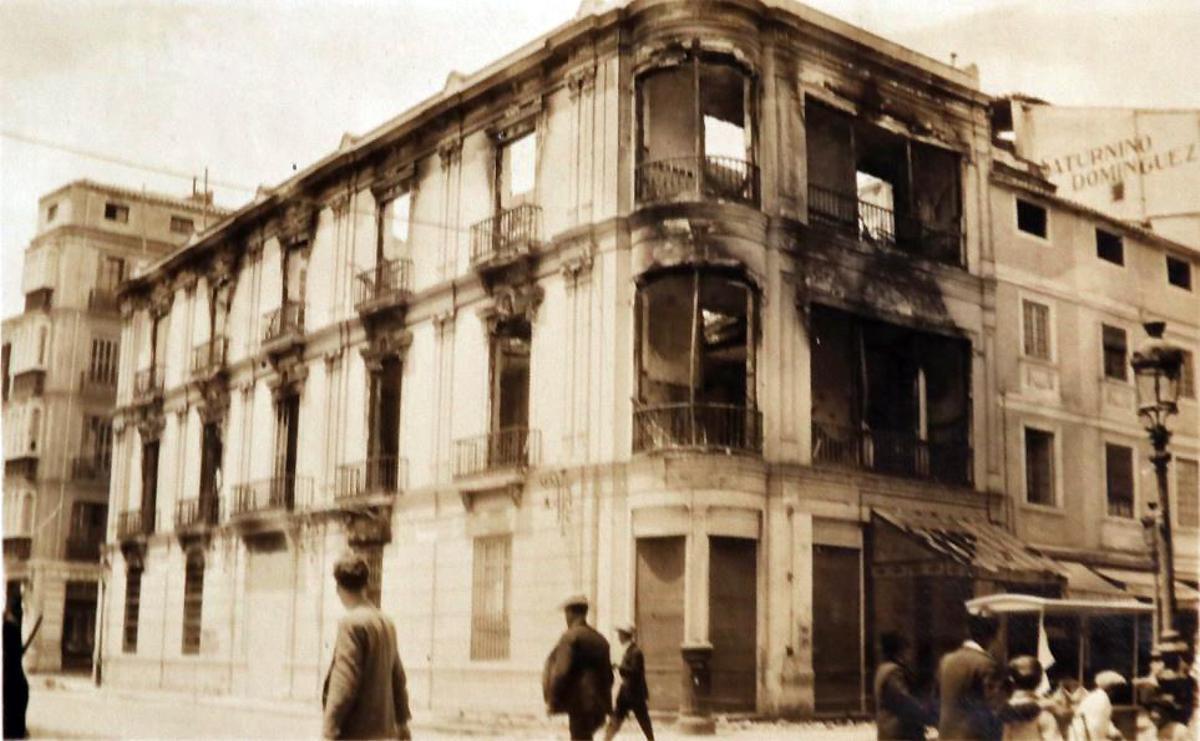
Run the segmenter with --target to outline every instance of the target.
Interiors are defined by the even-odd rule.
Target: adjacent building
[[[118,286],[132,272],[185,243],[208,219],[215,221],[220,213],[204,202],[125,190],[80,180],[39,198],[37,233],[25,251],[22,283],[26,311],[2,322],[4,457],[4,566],[7,590],[24,589],[28,615],[44,619],[25,662],[32,671],[85,670],[92,667],[101,548],[105,538],[112,449],[111,413],[116,397],[121,322],[117,298]]]
[[[1125,329],[1127,350],[1143,317],[1167,318],[1174,338],[1198,343],[1196,293],[1157,285],[1168,254],[1194,265],[1196,252],[1062,200],[1033,167],[992,144],[990,102],[973,77],[801,5],[735,0],[704,4],[665,0],[595,7],[471,77],[452,75],[443,93],[339,148],[126,282],[109,519],[109,581],[100,629],[105,682],[309,701],[318,696],[340,610],[329,573],[344,548],[360,549],[374,565],[371,595],[397,623],[415,707],[541,711],[541,664],[562,624],[557,605],[569,591],[589,594],[600,630],[626,619],[638,624],[655,708],[678,709],[687,679],[683,651],[707,664],[715,709],[779,714],[845,713],[865,708],[878,633],[898,628],[915,637],[921,682],[929,682],[936,656],[959,641],[964,598],[1001,591],[1059,594],[1130,591],[1091,567],[1150,568],[1125,509],[1148,500],[1144,481],[1131,502],[1106,493],[1094,465],[1103,443],[1141,445],[1127,395],[1098,372],[1103,322]],[[1093,227],[1119,238],[1129,273],[1108,276],[1094,261]],[[1026,457],[1026,429],[1052,433],[1048,474],[1045,444]],[[1027,238],[1029,205],[1042,211],[1042,241]],[[1198,436],[1181,429],[1175,442],[1195,460]],[[1096,651],[1093,669],[1118,660]]]

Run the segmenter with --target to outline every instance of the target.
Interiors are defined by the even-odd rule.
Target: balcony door
[[[216,421],[204,423],[202,438],[200,491],[199,496],[199,514],[203,523],[215,522],[221,476],[223,453],[223,444],[220,423]]]
[[[398,357],[384,358],[379,369],[370,374],[370,394],[368,448],[368,458],[365,474],[367,491],[395,491],[397,486],[397,462],[399,451],[401,390],[403,365]]]
[[[159,456],[159,441],[153,440],[143,444],[142,467],[142,492],[141,507],[142,531],[146,533],[153,532],[156,516],[157,485]]]
[[[683,676],[683,663],[681,649],[684,639],[685,586],[685,536],[640,538],[636,542],[635,622],[639,633],[639,644],[643,649],[651,709],[674,711],[680,707]]]
[[[502,328],[493,340],[493,361],[491,404],[491,433],[489,447],[489,462],[492,467],[526,464],[529,422],[530,380],[530,329],[527,322],[515,322]]]
[[[298,448],[299,394],[287,394],[276,403],[276,427],[274,479],[270,488],[270,499],[269,506],[293,509],[294,503]]]

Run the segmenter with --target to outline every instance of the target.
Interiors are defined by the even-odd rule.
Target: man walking
[[[609,645],[604,637],[587,624],[588,601],[584,595],[574,595],[563,603],[567,627],[547,659],[543,676],[544,697],[550,714],[567,713],[572,740],[592,739],[595,732],[601,727],[612,710],[611,694],[613,675]]]
[[[998,627],[994,618],[986,615],[967,614],[968,638],[959,648],[943,657],[938,670],[938,681],[940,696],[939,738],[960,741],[990,741],[1001,737],[1003,729],[997,715],[1005,702],[1004,677],[999,664],[986,648],[995,637]]]
[[[365,560],[357,554],[346,554],[336,562],[333,572],[339,598],[347,611],[338,623],[338,632],[331,665],[326,678],[322,696],[324,738],[336,739],[410,738],[407,725],[410,718],[405,675],[398,653],[394,625],[369,600],[365,593],[370,570]]]
[[[877,739],[892,741],[922,741],[925,737],[926,713],[920,702],[913,696],[912,689],[913,682],[912,675],[905,662],[908,646],[907,640],[897,632],[884,632],[880,638],[882,660],[877,669],[874,680]]]
[[[626,648],[618,670],[621,677],[621,685],[618,691],[615,709],[608,726],[605,738],[609,741],[617,734],[628,713],[632,712],[647,740],[653,741],[654,737],[648,709],[648,690],[645,677],[644,655],[635,640],[635,628],[631,623],[625,623],[617,627],[618,639]]]

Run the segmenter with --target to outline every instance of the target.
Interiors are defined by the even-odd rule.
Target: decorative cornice
[[[306,200],[295,200],[285,205],[282,212],[277,218],[275,224],[276,233],[281,246],[285,249],[300,246],[306,243],[311,243],[317,220],[318,210],[315,204]]]
[[[594,86],[596,74],[596,66],[591,66],[579,68],[567,74],[566,78],[566,82],[570,99],[575,100],[582,94],[590,91]]]
[[[344,189],[337,192],[329,198],[326,202],[335,217],[340,219],[348,212],[350,204],[352,200],[352,195],[349,189]]]
[[[165,418],[161,404],[152,404],[139,407],[135,412],[135,424],[139,432],[142,442],[154,441],[159,439],[165,426]]]
[[[478,312],[480,319],[484,322],[489,334],[495,334],[502,324],[514,320],[524,321],[531,325],[535,322],[538,309],[544,297],[544,290],[535,282],[516,285],[501,285],[496,287],[492,295],[492,301]]]
[[[515,103],[507,108],[503,117],[497,122],[488,128],[488,135],[498,144],[503,144],[516,139],[537,129],[538,115],[543,112],[543,105],[541,97],[536,97],[521,103]]]
[[[383,361],[390,357],[403,361],[412,342],[412,333],[399,327],[387,330],[376,332],[369,338],[367,346],[360,350],[364,362],[369,371],[376,372],[382,370]]]
[[[462,139],[458,136],[454,136],[439,143],[437,150],[441,167],[446,170],[461,159]]]
[[[275,362],[274,373],[268,377],[267,382],[273,396],[277,400],[285,396],[301,393],[308,374],[308,368],[301,357],[297,354],[279,356]]]
[[[184,290],[189,296],[192,295],[196,288],[199,276],[195,270],[185,268],[180,270],[174,275],[173,286],[175,290]]]
[[[152,289],[149,301],[151,316],[157,319],[161,318],[168,314],[171,308],[174,298],[174,287],[167,281],[155,283]]]

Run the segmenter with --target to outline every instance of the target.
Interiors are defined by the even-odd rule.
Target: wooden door
[[[815,709],[819,712],[837,712],[860,709],[862,689],[861,616],[861,576],[860,553],[858,549],[818,545],[813,546],[813,665],[815,676]]]
[[[685,538],[681,536],[637,539],[635,616],[639,644],[644,652],[650,708],[658,710],[677,710],[680,704],[683,676],[681,648],[684,638],[684,584]]]
[[[729,712],[755,711],[756,692],[757,564],[757,542],[748,538],[710,537],[709,602],[709,637],[713,646],[710,701],[713,709]]]

